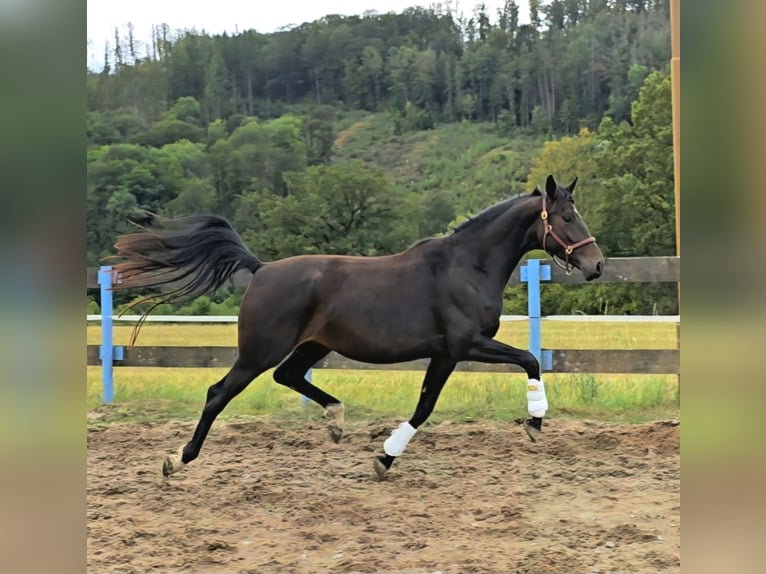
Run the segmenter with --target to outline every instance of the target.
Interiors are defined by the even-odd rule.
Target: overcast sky
[[[135,37],[143,47],[151,37],[151,26],[166,23],[172,30],[193,28],[210,33],[232,32],[253,29],[263,33],[274,32],[280,28],[312,21],[329,14],[355,15],[370,10],[385,13],[390,11],[399,12],[410,6],[428,6],[435,2],[414,0],[176,0],[87,0],[88,66],[99,69],[103,60],[104,46],[106,41],[114,46],[114,31],[117,27],[123,36],[126,32],[128,23],[133,24]],[[469,15],[479,2],[474,0],[457,0],[457,11]],[[504,5],[504,0],[484,0],[491,18],[495,22],[497,10]],[[528,21],[528,0],[518,0],[521,21]],[[455,0],[449,0],[446,4],[455,7]]]

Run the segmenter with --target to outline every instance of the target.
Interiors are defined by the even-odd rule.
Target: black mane
[[[503,213],[522,199],[529,197],[529,194],[521,194],[491,206],[485,209],[461,223],[453,229],[453,233],[458,233],[464,230],[472,227],[478,224],[482,224],[492,220]]]

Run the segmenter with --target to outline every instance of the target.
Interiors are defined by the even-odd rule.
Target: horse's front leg
[[[396,458],[403,453],[407,445],[415,433],[417,428],[425,422],[432,412],[442,389],[444,385],[456,366],[456,362],[450,359],[442,358],[433,358],[429,364],[422,386],[421,393],[414,414],[409,421],[401,424],[384,443],[384,455],[377,456],[374,460],[374,468],[378,478],[382,480]]]
[[[468,360],[489,363],[517,364],[526,371],[528,378],[527,389],[528,411],[531,416],[525,423],[524,427],[530,439],[536,443],[542,428],[542,420],[548,408],[548,403],[538,361],[532,353],[526,350],[516,348],[487,337],[482,337],[475,340],[463,360]]]

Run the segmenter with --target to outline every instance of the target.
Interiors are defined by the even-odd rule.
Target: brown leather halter
[[[573,244],[566,244],[553,229],[548,220],[548,213],[546,203],[546,193],[542,192],[542,204],[541,219],[543,220],[544,232],[542,244],[544,251],[550,255],[555,263],[569,275],[571,274],[573,268],[569,261],[569,257],[574,250],[585,245],[596,242],[595,237],[591,236],[584,239]],[[556,255],[548,252],[546,245],[548,234],[565,250],[565,262],[563,265]]]

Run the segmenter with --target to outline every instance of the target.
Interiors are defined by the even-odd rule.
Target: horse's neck
[[[464,238],[457,240],[461,245],[465,258],[475,267],[488,275],[491,282],[504,287],[513,271],[525,253],[537,247],[538,241],[534,226],[540,216],[539,202],[530,197],[515,204],[502,214],[483,225],[471,230]]]

